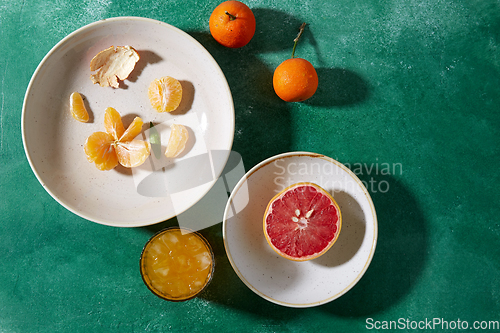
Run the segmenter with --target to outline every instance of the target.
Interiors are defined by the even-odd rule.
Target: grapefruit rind
[[[276,253],[285,258],[293,261],[297,261],[301,262],[310,260],[315,259],[326,253],[333,245],[337,240],[341,230],[342,222],[342,217],[340,209],[337,203],[329,193],[325,190],[316,184],[308,182],[301,182],[292,185],[284,189],[273,197],[268,204],[265,211],[263,219],[263,229],[266,240],[270,246]],[[337,212],[338,219],[337,220],[337,229],[333,238],[329,241],[328,245],[324,247],[321,251],[309,255],[297,257],[289,255],[285,253],[276,247],[270,237],[267,231],[267,218],[270,212],[272,212],[272,207],[273,203],[282,198],[288,192],[293,189],[302,186],[310,186],[314,187],[317,191],[321,193],[327,197],[335,208]]]

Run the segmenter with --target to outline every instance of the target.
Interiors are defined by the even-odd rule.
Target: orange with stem
[[[246,5],[239,1],[234,1],[226,1],[217,6],[212,13],[209,20],[209,25],[210,31],[215,40],[224,46],[231,48],[239,48],[248,44],[255,34],[256,27],[256,23],[254,15],[251,9]]]
[[[276,69],[273,76],[273,86],[276,93],[281,99],[287,102],[299,102],[307,100],[315,94],[318,86],[318,78],[316,70],[310,62],[304,59],[294,57],[297,44],[304,30],[306,24],[304,23],[300,26],[300,31],[298,35],[294,40],[294,45],[291,58],[286,60],[279,65]]]

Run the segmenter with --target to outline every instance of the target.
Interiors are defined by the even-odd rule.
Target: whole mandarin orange
[[[209,25],[210,31],[215,40],[222,45],[231,48],[239,48],[248,44],[255,34],[256,27],[256,23],[254,15],[252,11],[248,6],[241,2],[232,0],[230,1],[226,1],[217,6],[212,13],[209,20]]]
[[[276,68],[273,77],[273,86],[276,93],[281,99],[287,102],[300,102],[306,100],[314,95],[318,86],[318,76],[316,70],[310,62],[301,58],[294,58],[295,51],[297,43],[305,29],[306,24],[304,23],[300,26],[300,31],[298,35],[294,40],[294,45],[291,58],[284,61]]]
[[[273,84],[276,94],[283,100],[287,102],[301,102],[313,96],[317,89],[318,85],[318,77],[315,69],[309,61],[301,58],[293,58],[285,60],[276,69],[273,76]]]

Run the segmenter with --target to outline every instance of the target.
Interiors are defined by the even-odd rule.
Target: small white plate
[[[291,307],[311,307],[327,303],[343,295],[359,281],[369,266],[375,250],[377,239],[377,222],[376,213],[370,196],[360,180],[344,165],[326,156],[307,152],[293,152],[275,156],[263,161],[251,169],[237,184],[230,197],[224,214],[223,233],[225,248],[230,262],[237,274],[248,287],[263,298],[280,305]],[[299,182],[314,182],[332,194],[341,209],[342,217],[342,228],[338,239],[328,252],[316,259],[304,262],[294,262],[281,257],[273,251],[266,241],[263,231],[263,216],[268,203],[274,195],[286,187]]]
[[[107,225],[125,227],[145,226],[166,220],[187,210],[207,193],[222,171],[232,146],[234,131],[234,105],[228,84],[218,64],[203,46],[186,33],[168,24],[151,19],[135,17],[119,17],[92,23],[73,32],[58,43],[43,59],[33,75],[26,92],[22,117],[22,132],[25,151],[32,169],[40,182],[52,197],[69,210],[88,220]],[[178,161],[192,159],[188,169],[175,162],[163,170],[165,179],[175,179],[179,184],[184,179],[190,182],[190,188],[175,194],[175,198],[166,190],[163,194],[145,195],[137,190],[137,180],[131,170],[120,166],[110,171],[100,171],[92,164],[87,161],[83,148],[86,138],[94,132],[104,130],[103,120],[106,107],[113,107],[123,116],[126,127],[135,116],[140,116],[145,124],[143,128],[146,132],[150,121],[169,131],[168,124],[175,123],[186,125],[190,133],[188,149]],[[118,89],[93,84],[91,80],[90,61],[96,54],[112,45],[117,46],[130,45],[137,50],[141,58],[129,78],[123,81]],[[171,76],[179,80],[183,87],[183,99],[178,109],[171,113],[158,113],[151,107],[147,93],[150,81],[163,76]],[[74,91],[80,92],[88,103],[91,115],[91,123],[81,123],[72,118],[69,111],[69,96]],[[212,180],[193,183],[197,169],[206,168],[206,158],[195,158],[200,154],[208,156],[214,150],[223,151],[216,163],[211,165]],[[164,151],[169,132],[161,134]],[[201,161],[202,165],[193,165]]]

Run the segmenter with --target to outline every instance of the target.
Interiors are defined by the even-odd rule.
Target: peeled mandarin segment
[[[114,169],[118,164],[118,162],[116,158],[116,154],[113,154],[111,158],[107,161],[101,163],[97,163],[95,164],[97,169],[101,171],[108,171]]]
[[[175,110],[179,105],[181,101],[182,97],[182,86],[179,81],[171,77],[167,76],[159,79],[153,80],[150,85],[148,91],[148,96],[152,106],[157,112],[171,112]]]
[[[90,66],[91,71],[98,71],[90,76],[94,84],[98,83],[102,87],[110,86],[117,89],[119,86],[118,80],[125,80],[133,70],[140,58],[136,50],[129,46],[116,46],[118,47],[111,46],[111,47],[98,53],[91,61]]]
[[[104,125],[105,129],[108,134],[112,135],[115,140],[119,140],[121,138],[125,131],[121,118],[120,114],[112,107],[108,107],[105,112],[104,121]]]
[[[136,167],[144,163],[150,154],[150,146],[148,142],[140,140],[134,140],[127,142],[117,142],[115,148],[117,158],[119,163],[125,167],[131,168],[132,167]]]
[[[73,117],[77,120],[81,122],[88,122],[89,118],[89,115],[84,103],[82,96],[77,92],[73,92],[70,96],[70,110]]]
[[[133,121],[128,127],[119,139],[120,142],[127,142],[133,140],[142,130],[143,122],[141,118],[140,117],[136,117]]]
[[[88,137],[86,141],[84,146],[84,150],[88,158],[93,162],[98,161],[98,164],[104,160],[114,141],[114,140],[108,133],[102,132],[95,132]]]
[[[84,150],[87,156],[87,158],[90,162],[94,162],[99,170],[110,170],[118,165],[118,160],[113,145],[114,139],[110,134],[103,132],[95,132],[87,138],[84,146]]]
[[[185,149],[186,143],[189,137],[188,131],[185,126],[176,124],[171,124],[171,131],[165,154],[166,158],[173,158],[178,156]]]

